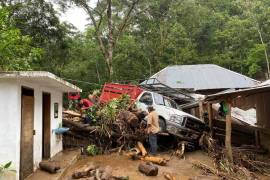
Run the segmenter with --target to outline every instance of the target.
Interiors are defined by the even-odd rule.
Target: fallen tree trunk
[[[157,176],[158,172],[158,167],[153,165],[153,164],[148,162],[146,163],[140,163],[138,167],[138,170],[147,176]]]
[[[65,114],[67,114],[71,116],[77,117],[81,117],[81,114],[71,110],[67,110],[62,112]]]
[[[45,161],[43,161],[39,163],[39,165],[40,169],[46,171],[50,173],[56,173],[58,169],[59,171],[60,167],[59,163],[55,162]]]
[[[80,122],[75,122],[65,119],[63,119],[63,125],[69,127],[71,127],[72,130],[76,130],[80,131],[91,132],[99,129],[101,127],[97,126],[91,126],[86,124],[78,123]]]

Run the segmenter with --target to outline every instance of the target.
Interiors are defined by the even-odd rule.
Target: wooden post
[[[203,119],[203,101],[201,100],[199,100],[199,116],[202,121]]]
[[[209,122],[208,123],[210,130],[210,134],[211,138],[213,135],[213,116],[212,103],[207,103],[208,109],[208,116]]]
[[[233,161],[232,149],[231,142],[231,131],[232,127],[231,122],[232,124],[231,111],[231,99],[227,99],[226,102],[226,106],[227,104],[228,111],[226,115],[226,134],[225,139],[226,155],[228,160],[231,164]]]

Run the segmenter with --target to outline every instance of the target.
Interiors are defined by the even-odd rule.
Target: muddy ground
[[[178,157],[174,157],[170,160],[166,166],[159,166],[159,171],[158,176],[154,177],[148,177],[142,174],[138,170],[138,166],[141,161],[137,160],[137,161],[132,160],[127,157],[123,155],[114,154],[106,155],[99,155],[92,157],[81,157],[79,161],[69,168],[67,173],[63,179],[70,179],[71,176],[75,169],[81,166],[92,162],[97,165],[101,166],[110,165],[113,169],[113,175],[118,176],[129,176],[129,180],[163,180],[165,179],[163,175],[164,172],[168,172],[174,175],[177,180],[187,180],[194,177],[201,177],[198,179],[219,179],[216,177],[209,177],[203,176],[203,171],[192,166],[192,161],[199,161],[210,166],[214,166],[212,162],[205,152],[199,151],[194,152],[186,153],[185,158],[180,160]],[[163,153],[159,155],[166,158],[170,158],[170,153]]]

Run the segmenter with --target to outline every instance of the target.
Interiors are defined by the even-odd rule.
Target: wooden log
[[[209,122],[208,122],[210,130],[210,135],[212,138],[213,134],[213,114],[212,103],[207,103],[208,111],[208,116]]]
[[[85,165],[74,171],[73,175],[72,173],[72,178],[75,179],[83,178],[85,177],[89,177],[90,175],[90,171],[96,169],[96,168],[97,167],[92,164],[88,165]]]
[[[75,122],[65,119],[62,120],[64,126],[71,127],[72,127],[72,129],[80,131],[89,132],[97,130],[101,127],[97,126],[91,126],[86,124],[78,123],[80,122]]]
[[[50,161],[43,161],[39,163],[39,165],[40,169],[46,171],[50,173],[56,173],[58,169],[59,171],[60,167],[60,166],[58,162]]]
[[[155,164],[162,165],[160,166],[165,166],[166,165],[168,160],[165,159],[160,157],[148,156],[144,156],[146,157],[142,157],[141,160],[154,163]]]
[[[74,117],[81,117],[81,114],[71,110],[67,110],[62,112],[65,114],[67,114]]]
[[[147,154],[147,152],[142,143],[140,142],[141,141],[137,142],[138,149],[139,149],[142,155],[142,156],[146,156]]]
[[[170,173],[164,172],[163,174],[165,178],[165,179],[170,180],[176,180],[176,178]]]
[[[147,176],[157,176],[158,172],[158,167],[153,165],[154,164],[147,162],[149,163],[140,163],[138,167],[138,170]]]
[[[133,160],[140,160],[141,158],[137,152],[133,151],[131,152],[125,153],[125,155],[129,157]]]

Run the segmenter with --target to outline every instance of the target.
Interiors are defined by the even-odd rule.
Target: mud
[[[100,155],[92,157],[82,157],[79,161],[69,168],[67,174],[62,179],[70,179],[71,176],[75,169],[85,164],[92,162],[97,165],[101,166],[110,165],[113,169],[113,175],[118,176],[129,176],[130,180],[165,180],[163,173],[168,172],[174,175],[177,180],[187,180],[193,177],[199,176],[199,179],[204,179],[202,175],[203,171],[192,166],[192,161],[199,161],[210,166],[210,168],[213,164],[211,160],[207,155],[207,154],[201,151],[195,151],[197,152],[186,153],[185,158],[181,159],[174,157],[170,160],[166,166],[159,166],[159,171],[158,176],[154,177],[148,177],[142,174],[138,170],[138,166],[141,161],[134,161],[125,156],[116,154],[106,155]],[[161,157],[169,158],[171,154],[167,153],[165,154],[160,154]],[[217,179],[219,178],[213,177],[205,177],[205,179]]]

